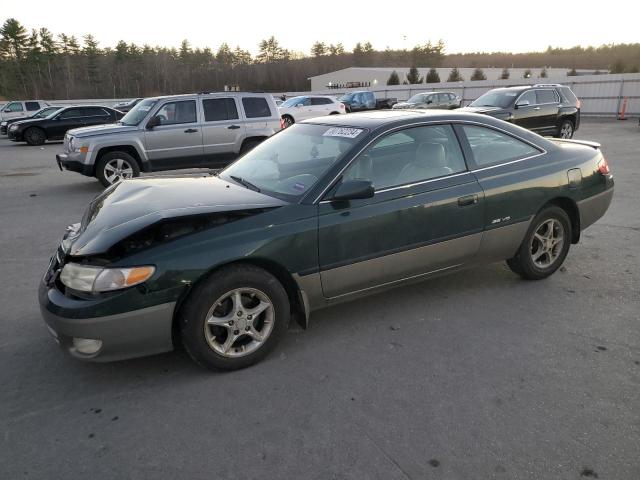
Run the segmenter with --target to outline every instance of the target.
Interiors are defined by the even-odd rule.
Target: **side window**
[[[439,94],[438,95],[438,103],[443,104],[447,103],[450,101],[449,96],[449,94],[445,93],[441,93]]]
[[[517,99],[517,104],[520,104],[524,102],[529,102],[529,105],[534,105],[538,103],[537,100],[535,91],[531,90],[529,90],[520,96],[518,100]]]
[[[515,138],[492,129],[481,127],[465,125],[463,129],[472,150],[476,165],[480,167],[497,164],[519,159],[538,154],[540,151],[528,144]]]
[[[204,114],[206,122],[215,121],[235,120],[239,118],[235,100],[232,98],[218,98],[214,99],[204,99],[203,104]]]
[[[23,111],[23,107],[21,103],[19,102],[12,102],[7,105],[4,109],[4,111],[11,112],[21,112]]]
[[[556,90],[547,89],[543,90],[536,90],[537,98],[537,103],[540,104],[558,103],[559,100],[555,91]]]
[[[345,174],[344,179],[363,179],[372,181],[376,190],[433,179],[461,172],[466,170],[466,165],[457,139],[450,125],[436,125],[410,128],[387,135],[370,146],[354,161]]]
[[[332,103],[330,99],[321,97],[312,97],[311,100],[311,105],[315,106],[320,105],[327,105]]]
[[[82,115],[80,108],[70,108],[61,113],[58,118],[61,119],[68,119],[81,117]]]
[[[269,117],[272,115],[267,101],[264,97],[243,97],[242,100],[243,107],[247,118],[252,118]]]
[[[428,97],[427,95],[426,102],[428,104],[432,104],[437,103],[437,95],[429,95]]]
[[[187,101],[180,101],[165,103],[155,115],[161,118],[161,125],[183,124],[188,123],[196,123],[196,104],[195,100],[189,100]]]
[[[27,111],[36,111],[40,109],[41,108],[39,103],[37,102],[25,102],[25,106]]]
[[[96,117],[98,116],[105,117],[110,115],[104,110],[100,108],[96,107],[85,107],[81,110],[83,111],[83,116],[92,116]]]

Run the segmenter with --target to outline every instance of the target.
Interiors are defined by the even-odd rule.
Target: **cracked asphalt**
[[[545,281],[531,283],[519,279],[500,263],[432,280],[314,313],[308,331],[292,329],[274,354],[261,364],[243,371],[221,374],[202,371],[181,352],[110,364],[82,364],[59,351],[40,319],[36,295],[38,282],[67,224],[78,221],[88,201],[102,190],[96,180],[57,170],[53,159],[61,144],[31,147],[0,140],[0,326],[0,479],[347,479],[609,479],[632,480],[640,478],[640,135],[637,121],[585,120],[576,137],[600,142],[617,181],[614,200],[606,216],[584,233],[580,244],[572,247],[563,269]]]

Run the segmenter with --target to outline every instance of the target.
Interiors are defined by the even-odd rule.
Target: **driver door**
[[[351,165],[344,175],[342,181],[359,179],[373,181],[375,193],[372,198],[336,202],[327,198],[319,204],[319,260],[324,297],[335,298],[462,265],[470,261],[478,250],[482,234],[484,201],[483,191],[472,173],[468,171],[459,145],[451,125],[415,127],[387,135],[366,149]]]
[[[152,170],[165,170],[200,167],[203,160],[203,139],[196,100],[189,100],[169,101],[160,105],[153,116],[160,116],[161,124],[145,131],[145,138],[147,153]]]

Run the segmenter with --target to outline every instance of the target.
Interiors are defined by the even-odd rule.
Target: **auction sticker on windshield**
[[[324,132],[323,136],[342,137],[351,138],[355,138],[363,131],[362,129],[354,128],[337,127],[333,127]]]

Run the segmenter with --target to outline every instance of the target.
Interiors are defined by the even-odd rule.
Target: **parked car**
[[[514,123],[543,135],[551,135],[556,137],[570,139],[579,128],[581,103],[569,87],[558,84],[538,84],[530,86],[522,86],[492,89],[462,109],[471,112],[481,113]]]
[[[12,119],[4,120],[0,122],[0,134],[7,135],[9,126],[14,123],[20,121],[28,119],[34,119],[45,118],[62,108],[58,106],[49,106],[51,107],[46,107],[36,112],[32,115],[23,117],[17,117]]]
[[[322,116],[340,114],[346,114],[345,105],[332,97],[326,96],[299,96],[288,99],[278,108],[282,121],[283,129],[299,121],[311,118]]]
[[[250,150],[268,137],[280,130],[280,117],[271,94],[260,93],[223,92],[159,97],[145,99],[124,116],[117,125],[82,128],[70,131],[65,138],[62,154],[56,155],[59,167],[89,176],[95,176],[105,187],[124,179],[139,176],[141,170],[145,172],[204,167],[221,167]]]
[[[31,114],[49,105],[48,103],[41,100],[27,100],[23,101],[12,101],[5,104],[0,111],[0,120],[7,120],[19,117],[29,116]]]
[[[113,108],[124,113],[126,113],[132,109],[132,108],[143,100],[143,98],[137,98],[132,100],[124,102],[117,103]]]
[[[392,109],[455,109],[460,107],[462,99],[459,96],[452,92],[425,92],[414,95],[405,102],[400,102],[393,105]]]
[[[504,260],[520,276],[531,281],[546,278],[558,269],[583,231],[603,215],[612,200],[614,181],[598,144],[567,140],[550,140],[511,124],[481,114],[436,111],[380,112],[361,115],[323,117],[298,123],[278,133],[214,176],[133,179],[111,186],[90,203],[80,223],[71,226],[49,264],[38,293],[41,311],[49,330],[64,349],[82,360],[108,361],[169,351],[180,340],[196,363],[210,368],[233,369],[248,366],[263,358],[283,336],[292,317],[306,327],[311,311],[399,285],[472,266]]]
[[[111,124],[122,118],[123,113],[108,107],[92,105],[66,107],[62,108],[57,112],[45,118],[23,120],[13,123],[8,129],[8,136],[10,140],[17,142],[25,142],[31,145],[41,145],[48,140],[62,140],[68,130],[83,126]]]
[[[380,109],[391,109],[397,102],[397,98],[392,98],[376,99],[375,94],[369,91],[354,91],[344,95],[339,99],[345,106],[348,113],[360,111]]]

